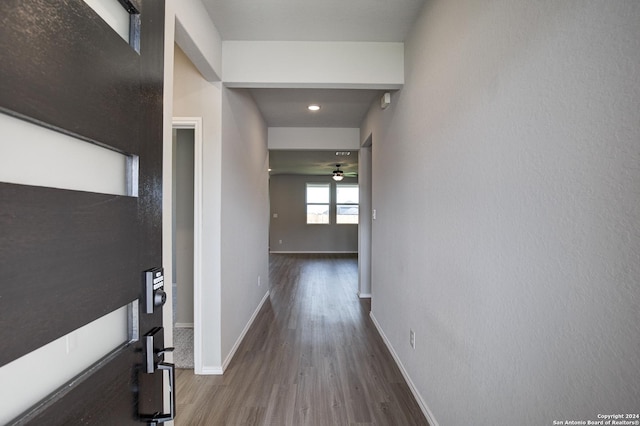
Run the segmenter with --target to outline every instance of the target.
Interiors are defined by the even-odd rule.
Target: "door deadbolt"
[[[164,281],[163,268],[159,267],[145,271],[145,287],[144,291],[145,297],[145,313],[149,314],[153,313],[156,307],[161,307],[165,304],[167,297],[164,288]]]
[[[154,291],[153,302],[154,307],[159,307],[163,306],[166,301],[167,295],[166,297],[166,293],[161,289],[157,289],[159,290]]]

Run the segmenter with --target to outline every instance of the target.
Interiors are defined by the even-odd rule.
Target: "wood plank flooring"
[[[371,425],[416,426],[428,424],[369,317],[370,301],[357,298],[357,258],[353,255],[297,255],[271,254],[270,259],[270,295],[223,376],[195,376],[192,370],[177,370],[177,411],[176,426],[210,425],[329,426]]]

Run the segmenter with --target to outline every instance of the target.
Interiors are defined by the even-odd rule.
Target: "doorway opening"
[[[172,255],[173,315],[174,345],[176,349],[174,353],[174,362],[178,368],[193,368],[196,374],[201,374],[202,367],[201,356],[201,312],[200,308],[201,296],[201,248],[202,150],[202,119],[198,117],[173,118],[172,167]]]
[[[372,254],[372,222],[375,217],[372,202],[372,150],[373,146],[372,142],[373,136],[371,133],[361,147],[359,154],[359,173],[360,207],[359,252],[358,262],[359,276],[359,289],[358,294],[360,298],[367,299],[372,299],[371,278]]]

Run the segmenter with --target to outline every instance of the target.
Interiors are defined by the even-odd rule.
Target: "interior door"
[[[0,363],[1,367],[46,344],[134,301],[139,302],[139,339],[124,343],[106,355],[90,368],[15,419],[16,424],[90,424],[137,425],[147,423],[154,416],[163,419],[163,382],[168,375],[161,368],[152,373],[145,371],[145,334],[162,335],[162,311],[159,307],[145,314],[144,271],[161,266],[162,116],[164,0],[118,0],[130,15],[131,37],[128,43],[82,0],[1,0],[0,5],[0,112],[120,153],[130,158],[130,194],[118,195],[0,182]],[[162,337],[156,337],[153,362],[161,361]]]

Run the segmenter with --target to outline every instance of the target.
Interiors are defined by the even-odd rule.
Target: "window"
[[[330,183],[306,183],[306,190],[307,224],[329,224],[330,196]]]
[[[136,52],[140,53],[140,16],[138,11],[130,0],[84,0],[104,21],[132,47]]]
[[[336,184],[336,224],[358,224],[359,208],[359,186],[356,184]]]

